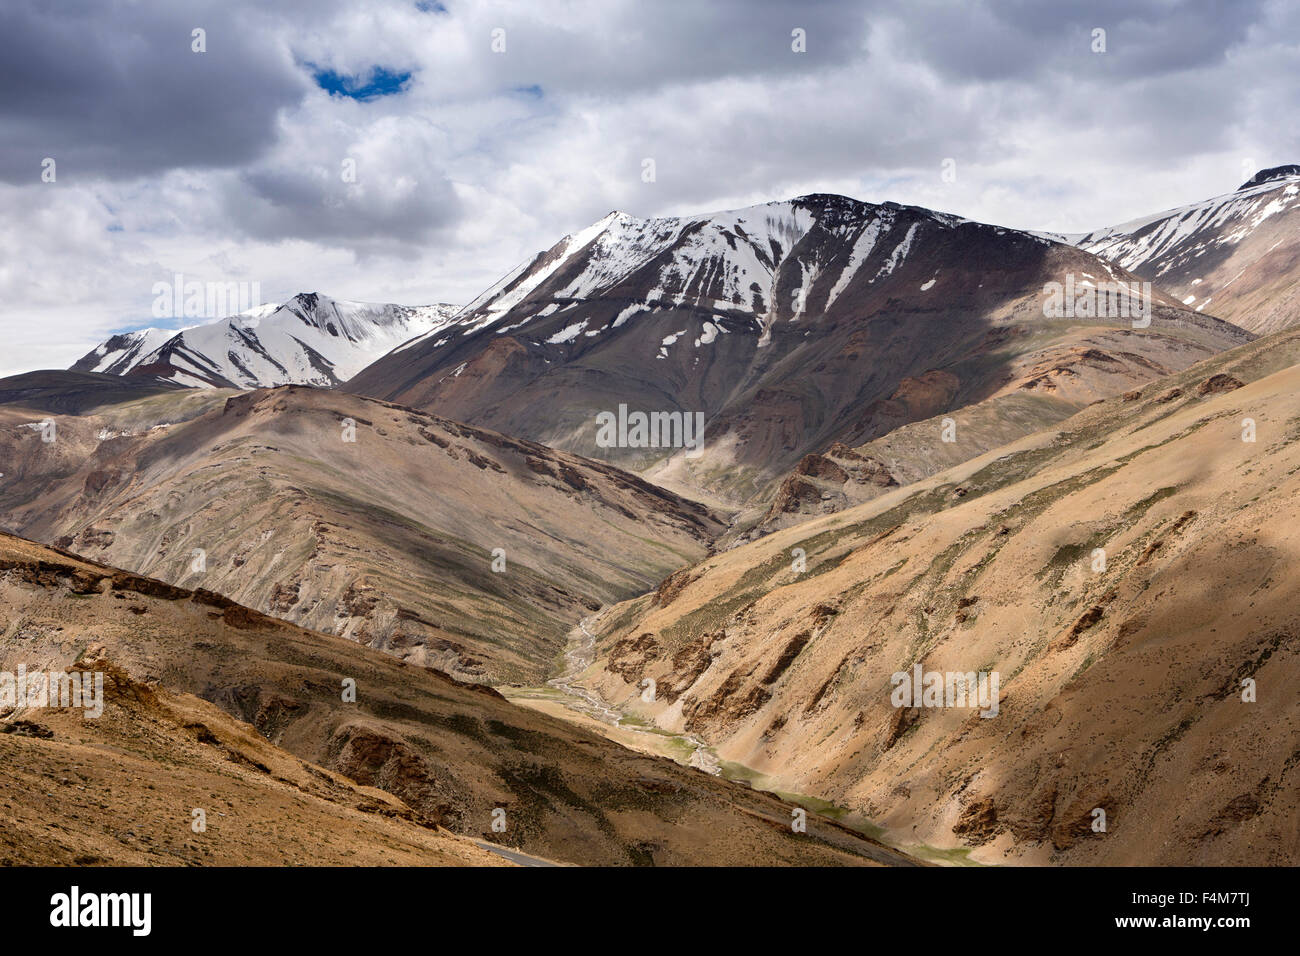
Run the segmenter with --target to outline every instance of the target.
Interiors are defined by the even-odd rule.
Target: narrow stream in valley
[[[572,699],[568,706],[596,719],[632,732],[652,734],[679,740],[692,748],[689,765],[715,775],[721,775],[721,767],[717,757],[704,741],[689,733],[674,734],[654,728],[643,729],[634,723],[625,722],[625,715],[589,689],[575,683],[576,679],[594,660],[596,638],[587,627],[587,618],[578,623],[564,653],[564,667],[561,674],[547,681],[548,686],[555,688]]]
[[[650,750],[681,762],[689,752],[688,764],[712,774],[771,791],[782,799],[832,819],[871,838],[922,860],[943,865],[976,865],[969,859],[969,848],[938,848],[891,839],[883,829],[856,813],[819,798],[774,788],[772,781],[742,765],[729,763],[725,767],[707,743],[692,734],[667,731],[634,715],[623,713],[592,690],[577,683],[578,678],[594,662],[596,637],[588,628],[589,617],[574,627],[564,653],[562,673],[547,681],[546,686],[564,696],[558,700],[552,695],[550,699],[573,711],[617,728],[621,733],[643,735],[643,739],[660,745],[647,744]],[[679,745],[675,755],[665,752],[664,741]],[[531,697],[530,688],[519,688],[514,691]]]

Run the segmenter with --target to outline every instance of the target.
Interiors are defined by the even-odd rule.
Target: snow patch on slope
[[[568,326],[559,332],[551,336],[545,340],[546,344],[562,344],[573,340],[587,327],[587,320],[583,320]]]

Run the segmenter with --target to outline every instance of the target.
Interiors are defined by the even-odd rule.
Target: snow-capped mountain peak
[[[72,370],[124,375],[141,360],[178,334],[177,330],[146,328],[129,332],[116,334],[106,340],[72,366]]]
[[[1089,233],[1054,237],[1074,244],[1161,286],[1190,308],[1226,319],[1257,333],[1272,332],[1300,321],[1293,307],[1296,256],[1300,254],[1300,165],[1285,165],[1262,170],[1235,191]]]
[[[149,329],[113,336],[72,366],[73,370],[155,375],[186,386],[253,388],[287,384],[336,385],[404,342],[446,325],[461,308],[445,304],[416,307],[337,300],[315,293],[301,293],[281,304],[266,305],[181,331]]]
[[[753,318],[764,339],[777,315],[800,312],[815,286],[827,288],[827,308],[864,267],[875,270],[871,280],[891,274],[907,256],[919,227],[950,230],[968,222],[958,217],[891,203],[877,205],[830,194],[812,194],[789,200],[691,216],[640,218],[616,210],[517,267],[465,307],[457,332],[463,336],[494,325],[508,315],[517,320],[524,302],[536,315],[545,316],[578,301],[589,301],[594,297],[627,297],[630,304],[611,327],[619,327],[640,311],[684,306]],[[585,328],[562,340],[596,334]],[[504,333],[517,326],[505,325],[496,331]]]
[[[1300,178],[1300,164],[1288,164],[1261,170],[1239,188],[1238,191],[1265,184],[1285,179],[1295,179]]]
[[[1015,377],[1018,357],[1049,342],[1074,351],[1078,326],[1049,318],[1044,296],[1053,284],[1113,282],[1131,290],[1136,277],[1077,248],[1042,237],[916,207],[816,194],[733,210],[678,217],[640,218],[616,211],[565,237],[517,268],[469,305],[451,326],[389,354],[346,383],[349,391],[436,410],[439,414],[639,469],[664,467],[671,480],[695,474],[711,493],[743,500],[761,489],[751,478],[835,442],[861,439],[948,409],[958,396],[991,395]],[[648,446],[603,444],[592,427],[597,415],[621,408],[702,414],[712,443],[697,463],[661,435]],[[1150,316],[1163,332],[1186,327],[1224,345],[1249,339],[1240,329],[1187,312],[1158,290],[1149,290]],[[1096,314],[1097,334],[1129,349],[1158,350],[1164,338],[1132,343],[1131,314]],[[1023,388],[1057,391],[1046,376]]]

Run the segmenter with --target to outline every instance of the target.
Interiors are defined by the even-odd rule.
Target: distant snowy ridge
[[[85,371],[123,375],[130,371],[144,358],[178,334],[178,330],[147,328],[130,332],[113,335],[98,346],[71,367],[75,371]]]
[[[1074,245],[1156,284],[1189,308],[1231,321],[1259,335],[1300,324],[1300,312],[1294,306],[1300,275],[1295,263],[1300,259],[1300,166],[1291,165],[1262,170],[1233,192],[1088,233],[1071,235],[1043,234]]]
[[[416,307],[337,300],[314,293],[302,293],[279,305],[269,305],[183,330],[146,329],[112,336],[73,365],[72,370],[156,376],[185,386],[254,388],[291,384],[330,386],[339,384],[375,360],[411,339],[447,327],[461,307],[443,304]]]
[[[1132,271],[1154,260],[1161,260],[1156,273],[1163,274],[1209,252],[1217,245],[1238,244],[1270,217],[1300,206],[1300,173],[1245,186],[1237,191],[1088,233],[1065,235],[1043,234],[1048,237],[1073,244]],[[1203,233],[1214,231],[1214,238],[1206,240]]]

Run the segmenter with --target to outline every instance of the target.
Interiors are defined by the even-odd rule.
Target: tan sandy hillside
[[[217,591],[252,607],[478,681],[537,680],[549,668],[574,620],[606,602],[640,593],[677,567],[699,558],[722,523],[709,511],[610,466],[397,406],[328,390],[288,387],[211,398],[204,390],[163,396],[129,406],[110,405],[81,416],[35,414],[25,407],[0,407],[0,505],[5,529],[176,584]],[[34,424],[48,417],[56,426],[56,441],[47,444]],[[503,549],[504,572],[493,571],[495,549]],[[342,440],[348,420],[355,424],[355,442]],[[187,403],[208,402],[201,415]]]
[[[233,719],[206,701],[135,680],[105,661],[83,658],[77,666],[103,672],[106,707],[101,717],[86,720],[77,709],[21,709],[0,716],[0,865],[224,865],[410,865],[431,866],[507,865],[503,859],[468,840],[422,822],[397,798],[300,760],[262,739],[250,725]],[[194,832],[194,809],[202,810],[202,832]],[[12,665],[12,646],[2,656]]]
[[[616,704],[714,744],[720,756],[772,776],[784,790],[817,795],[933,846],[970,846],[982,862],[1295,864],[1300,858],[1300,611],[1293,572],[1300,553],[1300,334],[1291,331],[1238,348],[1131,394],[1090,407],[1064,423],[847,511],[786,529],[674,575],[654,594],[618,606],[597,618],[601,656],[585,682]],[[890,675],[920,663],[926,671],[1000,673],[998,716],[984,720],[971,709],[892,707]],[[657,703],[641,704],[638,685],[647,676],[657,681]],[[1257,682],[1257,703],[1241,699],[1246,678]],[[1091,829],[1097,807],[1108,815],[1105,834]],[[792,568],[795,548],[806,550],[807,571]],[[1258,441],[1242,441],[1246,418],[1253,419]],[[1094,570],[1094,549],[1105,549],[1105,570]]]
[[[901,854],[812,816],[805,835],[790,831],[791,807],[774,798],[661,759],[639,755],[568,723],[515,706],[493,691],[349,642],[261,615],[209,592],[191,592],[4,535],[0,545],[0,670],[56,670],[90,658],[127,675],[119,699],[109,700],[102,729],[80,727],[81,717],[44,711],[0,714],[0,730],[26,719],[54,732],[53,738],[0,733],[0,776],[10,835],[0,845],[15,860],[30,862],[42,853],[38,822],[57,829],[63,851],[121,862],[158,862],[154,850],[206,861],[273,860],[267,840],[282,839],[293,860],[343,863],[349,829],[374,845],[351,862],[418,862],[462,847],[385,821],[390,809],[401,823],[403,803],[415,821],[557,861],[590,864],[909,864]],[[223,849],[197,857],[204,845],[174,831],[192,809],[189,786],[213,793],[208,837],[230,837]],[[14,791],[31,786],[61,793],[50,812]],[[158,817],[134,827],[119,822],[147,810]],[[507,831],[491,830],[496,807],[506,809]],[[356,702],[343,701],[343,680],[355,680]],[[235,823],[255,828],[256,835],[235,836]]]

